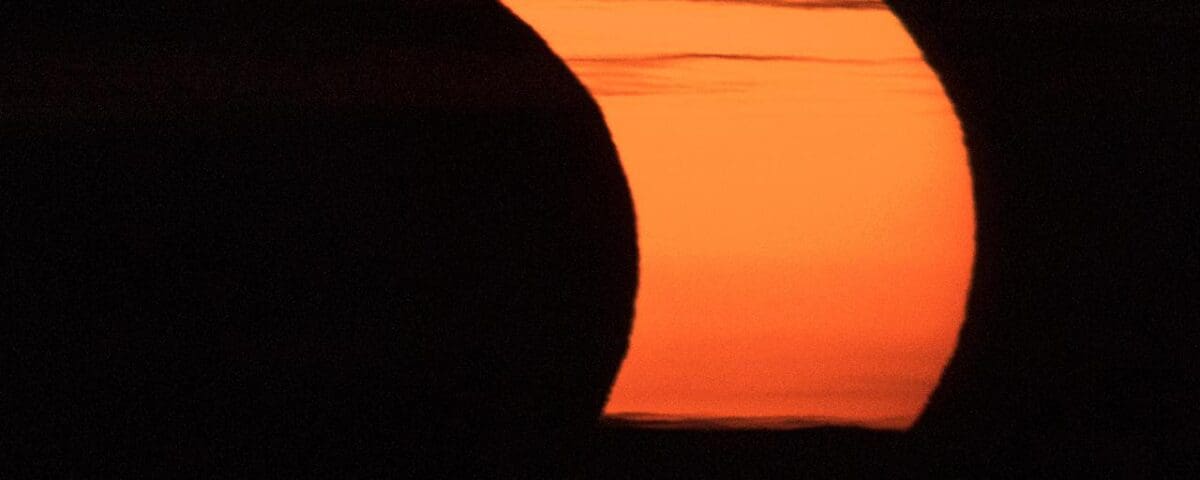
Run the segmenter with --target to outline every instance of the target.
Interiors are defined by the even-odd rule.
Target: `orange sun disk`
[[[719,2],[566,0],[508,0],[504,1],[543,35],[593,92],[604,111],[630,180],[638,213],[642,277],[631,347],[606,411],[696,416],[811,416],[883,426],[907,427],[921,410],[953,348],[963,311],[974,250],[970,179],[959,125],[938,81],[899,22],[886,10],[792,9]]]

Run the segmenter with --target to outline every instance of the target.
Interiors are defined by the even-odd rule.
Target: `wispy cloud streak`
[[[687,0],[697,2],[712,2],[746,4],[788,8],[811,9],[887,9],[886,5],[880,0]]]
[[[853,430],[866,428],[893,429],[897,430],[906,428],[911,420],[905,417],[885,417],[862,420],[852,420],[844,418],[820,416],[771,416],[749,417],[723,416],[718,417],[682,416],[630,412],[605,415],[601,420],[601,425],[611,428],[635,428],[665,430],[767,430],[784,431],[802,429],[832,429]]]
[[[758,62],[792,62],[859,65],[876,65],[902,63],[920,61],[917,57],[909,58],[905,57],[878,59],[835,58],[827,57],[796,55],[765,55],[687,52],[681,53],[635,56],[604,56],[582,57],[569,57],[565,60],[570,63],[607,63],[633,65],[649,65],[661,63],[695,60],[712,60]]]
[[[596,96],[608,96],[653,95],[673,93],[708,94],[743,91],[752,88],[754,81],[704,81],[690,77],[677,77],[667,72],[685,62],[730,62],[773,63],[778,62],[838,65],[852,67],[889,67],[901,64],[922,61],[917,57],[903,57],[872,59],[827,57],[799,55],[765,55],[703,52],[682,52],[626,56],[586,56],[566,57],[566,61],[585,82]],[[680,80],[690,78],[689,82]]]
[[[736,4],[802,9],[843,9],[866,10],[885,10],[889,8],[880,0],[675,0],[679,1]],[[618,0],[622,1],[635,1],[633,0]]]

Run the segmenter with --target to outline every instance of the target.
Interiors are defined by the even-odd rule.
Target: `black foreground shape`
[[[141,475],[365,477],[469,470],[497,475],[559,472],[598,412],[626,343],[636,268],[632,215],[624,182],[596,106],[536,36],[491,1],[303,2],[291,9],[213,0],[178,8],[75,9],[44,2],[35,9],[0,5],[0,60],[0,195],[3,199],[4,404],[1,446],[16,473],[114,478]],[[958,348],[926,411],[905,441],[907,457],[879,475],[1054,476],[1073,471],[1113,476],[1164,477],[1195,469],[1200,425],[1199,357],[1200,261],[1197,206],[1200,112],[1197,12],[1191,2],[890,1],[939,74],[962,120],[975,183],[978,253],[968,312]]]
[[[940,77],[961,120],[973,175],[977,220],[977,255],[965,322],[955,354],[912,433],[914,445],[934,451],[932,462],[959,474],[982,471],[1024,477],[1075,472],[1120,477],[1169,478],[1197,468],[1200,457],[1200,206],[1200,53],[1200,7],[1192,1],[888,0]]]
[[[495,1],[197,1],[194,2],[43,2],[0,5],[0,189],[3,243],[4,367],[0,441],[4,478],[447,478],[456,473],[536,478],[556,475],[597,419],[627,345],[638,269],[631,198],[601,113],[586,91],[536,34]]]

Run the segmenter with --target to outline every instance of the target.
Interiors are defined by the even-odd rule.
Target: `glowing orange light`
[[[566,0],[505,0],[510,7],[541,32],[595,94],[605,113],[631,182],[638,211],[642,261],[642,283],[632,345],[607,411],[730,416],[811,415],[893,426],[906,426],[919,412],[952,349],[961,318],[973,253],[973,219],[969,175],[957,120],[936,79],[897,20],[886,10],[793,9],[722,2]]]

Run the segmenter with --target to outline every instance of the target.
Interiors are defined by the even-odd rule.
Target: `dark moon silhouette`
[[[1200,204],[1200,59],[1192,45],[1200,44],[1200,11],[1189,1],[1137,2],[956,2],[929,0],[888,0],[942,80],[962,122],[973,176],[977,217],[977,254],[966,318],[955,353],[927,407],[913,429],[913,441],[934,452],[944,468],[1027,476],[1089,471],[1103,475],[1167,476],[1196,468],[1200,422],[1200,321]]]
[[[11,478],[140,478],[215,477],[444,478],[452,472],[551,479],[597,420],[626,347],[637,277],[635,231],[630,195],[601,113],[586,91],[536,34],[493,0],[270,3],[219,1],[113,6],[56,2],[0,7],[0,57],[7,69],[0,79],[0,194],[3,206],[4,400],[0,449]]]

